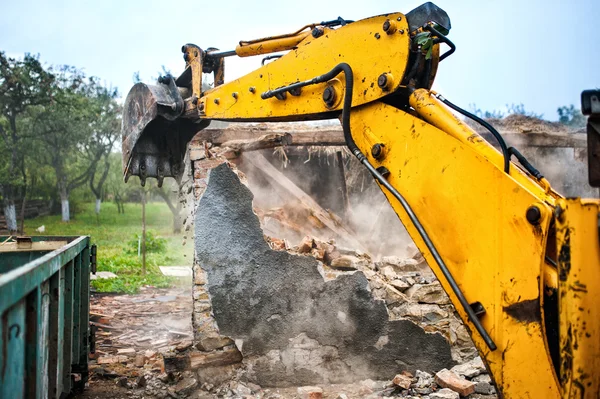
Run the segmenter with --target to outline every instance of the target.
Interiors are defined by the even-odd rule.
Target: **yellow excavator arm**
[[[204,50],[190,43],[182,46],[186,67],[180,77],[163,76],[156,85],[136,84],[126,98],[123,121],[123,161],[125,180],[135,174],[144,185],[146,178],[181,177],[187,142],[213,120],[234,121],[292,121],[340,118],[348,148],[374,177],[453,302],[489,370],[502,398],[600,397],[600,250],[598,232],[599,200],[565,199],[553,190],[547,180],[514,148],[509,148],[494,127],[463,110],[430,89],[440,62],[454,51],[454,44],[446,37],[451,27],[447,13],[429,2],[406,14],[392,13],[355,21],[339,19],[310,25],[290,34],[240,42],[234,51]],[[224,58],[262,55],[282,51],[286,54],[265,57],[262,67],[238,79],[224,83]],[[500,152],[452,113],[452,109],[483,124],[497,138]],[[202,91],[202,73],[214,73],[214,88]],[[445,43],[450,49],[441,54],[440,44]]]

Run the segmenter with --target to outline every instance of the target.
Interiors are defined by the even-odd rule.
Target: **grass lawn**
[[[125,203],[125,214],[118,214],[115,203],[103,203],[99,217],[94,212],[94,203],[82,204],[80,213],[76,214],[69,223],[62,223],[60,214],[25,220],[25,235],[40,235],[34,230],[43,225],[46,229],[42,235],[89,235],[98,248],[98,271],[110,271],[118,275],[118,278],[95,280],[92,284],[99,291],[136,293],[142,285],[150,285],[163,288],[174,284],[175,280],[162,275],[158,266],[180,265],[191,265],[193,260],[193,245],[190,239],[184,247],[183,242],[183,234],[173,234],[172,228],[173,222],[171,213],[167,205],[161,202],[147,203],[146,211],[147,229],[150,233],[147,239],[149,249],[156,248],[156,250],[147,253],[146,261],[147,273],[142,276],[141,257],[137,257],[137,235],[141,236],[141,204]]]

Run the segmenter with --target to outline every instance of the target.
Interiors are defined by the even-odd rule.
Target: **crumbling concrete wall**
[[[435,371],[453,365],[449,343],[441,334],[427,332],[409,320],[390,320],[385,302],[375,299],[364,273],[357,271],[326,281],[319,263],[315,258],[271,249],[265,240],[258,218],[252,210],[252,194],[227,165],[223,164],[211,170],[207,188],[199,202],[195,220],[195,237],[196,259],[201,269],[195,268],[197,285],[204,287],[203,292],[196,290],[197,302],[205,304],[195,308],[194,317],[209,321],[208,314],[200,315],[201,311],[210,312],[216,325],[212,325],[221,336],[218,346],[230,343],[225,336],[233,339],[244,358],[247,378],[265,386],[296,385],[320,382],[346,382],[361,378],[391,378],[402,370],[419,370]]]
[[[195,194],[191,203],[198,211],[195,215],[195,242],[197,254],[194,269],[194,338],[198,352],[192,355],[192,366],[197,369],[201,379],[215,384],[235,374],[265,386],[306,384],[344,381],[363,378],[388,378],[403,369],[437,371],[454,361],[461,362],[472,358],[476,353],[468,334],[432,273],[419,269],[405,268],[402,262],[366,261],[345,271],[333,270],[331,265],[311,257],[273,250],[265,240],[258,219],[252,210],[252,194],[226,165],[220,166],[225,160],[208,156],[202,143],[191,144],[189,165],[193,165],[193,178],[189,180],[187,192]],[[508,143],[514,145],[549,178],[555,188],[564,195],[596,196],[587,184],[586,152],[583,133],[557,136],[504,133]]]

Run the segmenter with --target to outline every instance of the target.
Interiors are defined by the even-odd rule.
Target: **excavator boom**
[[[447,36],[451,27],[448,15],[432,3],[426,3],[406,14],[391,13],[356,21],[339,19],[306,25],[293,33],[242,42],[233,50],[225,51],[188,44],[182,47],[186,68],[179,77],[161,76],[157,85],[137,83],[126,98],[123,121],[123,164],[125,180],[138,175],[143,186],[148,177],[157,178],[160,185],[165,177],[181,178],[187,143],[212,120],[235,121],[297,121],[339,118],[348,148],[373,176],[449,296],[487,366],[501,397],[512,398],[600,397],[600,339],[600,252],[598,232],[599,200],[563,199],[543,176],[516,148],[508,147],[498,132],[491,126],[431,90],[439,64],[456,49]],[[275,54],[264,57],[262,67],[236,80],[225,83],[225,57]],[[497,140],[500,152],[456,116],[451,110],[472,118],[490,130]],[[214,74],[214,88],[203,90],[202,73]]]

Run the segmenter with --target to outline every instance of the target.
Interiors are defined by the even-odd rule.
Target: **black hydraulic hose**
[[[366,157],[360,150],[353,139],[350,126],[350,114],[352,106],[353,84],[353,71],[347,63],[341,63],[325,74],[306,81],[296,83],[270,91],[265,92],[260,95],[263,100],[291,90],[313,84],[325,82],[344,72],[346,85],[342,111],[342,125],[345,141],[349,149],[374,177],[383,186],[398,200],[429,250],[467,315],[491,351],[498,349],[496,345],[481,323],[479,319],[465,297],[420,221],[406,200],[370,163]]]
[[[429,88],[429,84],[431,71],[432,67],[433,59],[430,58],[430,59],[426,61],[425,67],[420,87],[425,88]]]
[[[540,180],[544,177],[526,158],[526,157],[519,152],[516,148],[512,147],[511,146],[508,150],[510,154],[510,155],[514,155],[522,166],[532,175],[537,179]]]
[[[447,44],[450,48],[450,49],[440,56],[439,61],[440,62],[455,52],[456,48],[455,44],[451,41],[444,35],[432,26],[428,24],[427,24],[423,26],[423,30],[427,30],[431,32],[436,35],[439,39],[441,41]]]
[[[414,61],[410,70],[406,75],[405,79],[404,77],[404,81],[408,84],[413,77],[417,74],[419,66],[422,57],[423,57],[418,51],[416,54],[416,60]]]
[[[406,200],[370,163],[366,157],[360,150],[354,141],[352,137],[350,126],[350,113],[352,100],[353,84],[353,72],[348,64],[343,63],[338,65],[334,69],[339,68],[344,71],[346,84],[346,88],[342,113],[342,124],[345,140],[347,145],[350,150],[357,158],[369,171],[400,203],[417,230],[439,267],[468,316],[485,342],[492,351],[498,348],[483,326],[462,292],[423,226],[414,212]]]
[[[454,110],[471,119],[472,119],[487,129],[496,139],[501,149],[502,154],[504,159],[504,172],[509,174],[510,162],[510,154],[506,143],[503,138],[497,130],[486,121],[471,113],[463,109],[452,103],[448,100],[441,96],[437,97],[445,104]]]
[[[331,70],[325,74],[316,77],[310,80],[294,83],[287,86],[282,87],[272,90],[267,91],[261,94],[261,98],[264,100],[289,91],[306,86],[321,83],[326,82],[332,79],[340,73],[349,71],[350,74],[353,74],[349,65],[345,63],[341,63],[336,66]]]

